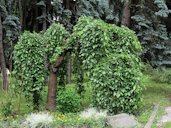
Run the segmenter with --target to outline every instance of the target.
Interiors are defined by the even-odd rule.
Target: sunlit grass
[[[152,113],[155,105],[159,103],[160,103],[160,107],[158,111],[153,124],[152,127],[154,128],[158,127],[156,125],[158,120],[164,113],[164,108],[170,106],[171,106],[171,101],[169,101],[169,97],[171,97],[171,85],[164,83],[158,83],[152,80],[150,76],[145,76],[144,84],[146,85],[146,88],[143,93],[144,97],[143,103],[139,116],[137,116],[139,122],[143,124],[144,125],[146,124]]]
[[[6,103],[11,102],[13,107],[12,110],[14,114],[21,114],[28,113],[32,110],[30,108],[32,107],[28,106],[28,103],[26,99],[21,92],[20,94],[16,93],[16,92],[13,88],[14,84],[17,84],[15,80],[12,78],[10,78],[10,82],[8,92],[7,92],[3,90],[2,89],[2,79],[0,76],[0,110],[1,112]]]

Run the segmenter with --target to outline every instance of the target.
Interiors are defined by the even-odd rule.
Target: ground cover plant
[[[151,75],[150,75],[144,74],[146,75],[143,75],[144,83],[146,88],[143,92],[143,104],[142,104],[139,112],[136,117],[143,127],[147,122],[150,116],[153,111],[153,108],[155,104],[160,102],[160,107],[155,118],[155,120],[152,126],[152,128],[157,128],[156,124],[157,124],[158,119],[163,115],[164,115],[164,108],[170,106],[171,104],[170,98],[171,90],[170,84],[164,83],[159,83],[155,81],[154,80]],[[30,109],[25,103],[26,100],[23,95],[22,98],[20,114],[18,116],[17,109],[17,97],[13,97],[13,102],[14,106],[12,110],[14,111],[13,115],[9,115],[8,117],[5,117],[1,110],[0,119],[0,126],[3,128],[5,128],[10,125],[15,128],[14,125],[19,126],[23,120],[23,118],[26,118],[32,110],[28,110]],[[52,128],[56,126],[71,127],[70,124],[76,125],[75,126],[75,127],[79,124],[81,124],[81,120],[80,116],[77,115],[79,114],[68,114],[56,113],[52,113],[52,114],[54,117],[54,124],[50,124]],[[1,89],[0,97],[0,101],[5,100],[4,95],[3,97],[3,92]],[[91,121],[93,124],[93,122],[91,118],[89,119],[88,117],[88,119],[90,122],[90,123],[86,123],[90,126],[91,126]],[[168,123],[164,124],[165,128],[169,128],[170,124]],[[85,97],[90,97],[91,94],[87,93],[86,93]],[[2,111],[2,104],[0,104],[0,108]],[[9,122],[11,122],[14,121],[14,123],[10,123],[9,125]],[[26,113],[27,113],[27,115],[23,114]],[[89,122],[87,121],[82,121],[85,122]],[[100,120],[99,123],[102,123]],[[71,86],[75,86],[77,85],[73,85]]]

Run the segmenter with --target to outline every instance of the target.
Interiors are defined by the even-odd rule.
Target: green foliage
[[[64,50],[65,49],[69,48],[68,47],[66,42],[66,38],[70,35],[69,34],[61,24],[52,24],[47,30],[44,34],[45,41],[44,42],[46,46],[46,50],[48,58],[50,58],[50,62],[51,64],[54,63],[59,56]]]
[[[98,119],[94,118],[88,118],[84,119],[84,117],[80,122],[80,126],[84,127],[97,128],[110,128],[110,126],[107,126],[107,125],[104,118],[96,118]]]
[[[21,126],[21,122],[15,121],[11,121],[11,120],[7,122],[6,121],[0,122],[0,127],[3,128],[8,128],[6,127],[13,128],[19,128]]]
[[[3,22],[3,24],[5,28],[6,32],[6,36],[12,40],[15,41],[13,40],[17,40],[16,39],[19,35],[20,27],[21,29],[19,18],[13,15],[8,15]]]
[[[8,116],[12,115],[14,110],[13,111],[14,108],[11,101],[6,102],[4,105],[3,103],[2,109],[3,110],[1,110],[4,116]]]
[[[73,9],[69,10],[70,3],[68,0],[65,4],[67,5],[64,5],[68,8],[64,8],[64,6],[63,1],[59,0],[53,0],[52,2],[52,6],[54,10],[54,12],[56,15],[53,14],[53,17],[52,22],[57,22],[63,24],[67,30],[71,31],[73,26],[72,22],[71,21],[71,17],[73,16],[72,13],[73,10],[71,10]]]
[[[7,16],[8,13],[6,9],[5,1],[4,0],[0,0],[1,6],[0,4],[0,9],[1,17],[3,17],[3,18]]]
[[[70,46],[67,41],[67,39],[69,36],[69,34],[63,26],[64,25],[59,24],[55,24],[55,23],[51,25],[44,34],[44,43],[46,47],[46,56],[47,60],[46,60],[49,66],[53,64],[54,64],[54,63],[58,58],[62,53],[63,55],[64,50],[66,50],[70,48]],[[65,64],[66,66],[65,62],[64,64],[65,60],[58,70],[59,77],[58,75],[59,79],[60,78],[58,82],[59,85],[63,85],[65,84],[65,80],[64,77],[66,73],[65,70]]]
[[[92,93],[93,95],[92,86],[91,82],[85,82],[87,83],[83,83],[82,85],[85,89],[85,90],[81,97],[81,108],[84,109],[85,109],[91,106],[93,102],[93,97]]]
[[[156,82],[161,83],[165,83],[170,84],[171,82],[171,70],[169,69],[168,69],[164,71],[162,71],[158,69],[153,69],[152,74],[151,73],[152,80],[154,80]]]
[[[5,31],[6,35],[5,33],[4,50],[5,48],[4,52],[7,65],[13,65],[11,64],[12,62],[12,57],[14,49],[14,46],[16,43],[20,34],[20,30],[21,28],[19,18],[15,17],[17,16],[11,15],[7,15],[4,21],[3,20],[3,24]]]
[[[38,100],[37,102],[39,102],[40,97],[38,96],[43,89],[44,87],[44,80],[46,73],[45,69],[44,68],[44,55],[45,57],[44,45],[40,35],[36,33],[24,32],[23,34],[16,45],[14,49],[14,66],[15,64],[14,71],[14,77],[18,80],[18,84],[15,85],[16,91],[19,92],[19,91],[25,93],[23,94],[29,98],[31,95],[35,96],[36,93]],[[33,97],[33,101],[35,99],[36,97]]]
[[[93,20],[93,18],[89,17],[82,17],[81,19],[80,17],[78,24],[74,27],[74,31],[72,36],[75,43],[79,38],[80,44],[80,56],[83,60],[83,64],[86,70],[91,70],[94,66],[96,64],[103,58],[108,56],[110,54],[115,52],[116,53],[124,53],[122,52],[137,54],[137,52],[140,52],[141,48],[140,44],[136,42],[138,42],[138,40],[135,35],[134,32],[126,28],[125,27],[121,28],[115,25],[106,24],[101,20]]]
[[[54,116],[54,121],[50,126],[50,128],[62,128],[60,127],[70,128],[71,127],[76,128],[76,127],[80,122],[80,116],[78,114],[74,113],[69,113],[63,114],[55,113]]]
[[[150,62],[150,64],[156,67],[165,66],[171,65],[170,60],[168,57],[170,52],[170,44],[168,40],[169,38],[167,29],[165,23],[164,18],[165,18],[169,15],[170,11],[167,6],[165,1],[163,0],[156,0],[152,1],[150,0],[146,0],[138,3],[135,9],[135,15],[131,17],[133,19],[134,23],[132,28],[137,32],[137,35],[143,47],[142,59],[145,61]]]
[[[166,128],[170,128],[171,126],[171,122],[167,122],[162,125]]]
[[[157,4],[157,5],[159,9],[159,11],[154,13],[156,14],[155,15],[163,17],[168,17],[168,16],[171,12],[170,8],[169,10],[166,4],[165,0],[154,0],[154,3]]]
[[[95,68],[91,77],[91,81],[92,81],[94,85],[93,92],[93,96],[95,103],[94,103],[98,108],[105,109],[112,113],[127,112],[131,113],[138,109],[140,101],[142,100],[142,94],[141,96],[142,91],[142,87],[140,81],[141,75],[139,61],[135,55],[123,54],[115,54],[110,57],[111,58],[105,59],[101,62],[102,63],[97,64]]]
[[[102,0],[88,0],[90,1],[84,0],[79,0],[77,4],[78,4],[77,14],[76,14],[78,17],[83,16],[93,16],[91,17],[102,19],[107,22],[114,23],[118,24],[120,22],[122,10],[123,4],[125,0],[119,0],[115,1],[107,0],[106,1]]]
[[[79,95],[73,87],[69,87],[71,86],[69,84],[65,89],[61,89],[58,91],[57,100],[57,110],[58,110],[63,113],[76,112],[78,112],[80,109],[80,105],[81,99]]]
[[[68,113],[66,114],[54,114],[54,121],[50,126],[50,128],[62,128],[60,127],[69,128],[86,128],[84,127],[88,128],[86,127],[91,128],[111,128],[107,126],[106,123],[105,119],[103,118],[85,118],[81,117],[77,114],[73,113]]]
[[[68,45],[64,42],[66,42],[65,38],[69,35],[68,33],[62,25],[58,24],[52,24],[46,32],[42,35],[36,33],[24,32],[19,41],[15,47],[14,56],[14,63],[15,67],[14,68],[14,74],[15,78],[20,82],[16,85],[16,91],[19,87],[22,91],[29,98],[31,94],[34,105],[37,104],[34,108],[39,104],[41,98],[40,95],[44,87],[45,77],[47,74],[47,69],[43,68],[45,67],[45,59],[47,58],[50,60],[46,60],[47,62],[51,64],[55,62],[59,56],[63,53],[64,50],[68,48]]]
[[[151,114],[154,110],[154,106],[160,103],[160,106],[157,113],[156,117],[153,122],[152,127],[154,128],[158,127],[157,125],[158,119],[160,119],[164,114],[165,116],[165,108],[169,106],[170,106],[170,98],[167,97],[169,97],[171,92],[171,88],[170,84],[165,84],[157,82],[152,80],[153,78],[148,75],[143,75],[144,78],[143,79],[145,78],[145,80],[144,82],[146,86],[146,88],[143,92],[144,97],[143,104],[140,109],[139,114],[137,116],[138,122],[142,124],[143,127],[148,121],[151,115]],[[155,73],[154,75],[156,75]]]
[[[77,42],[78,40],[80,43],[80,52],[79,54],[83,61],[83,65],[89,76],[93,85],[93,94],[95,106],[101,109],[107,109],[110,113],[127,112],[132,112],[137,109],[141,101],[141,97],[142,87],[140,82],[141,74],[140,70],[141,66],[140,61],[138,55],[141,50],[141,46],[134,32],[124,27],[120,27],[112,25],[105,23],[101,20],[94,20],[90,17],[80,17],[78,24],[74,28],[73,36],[73,41]]]

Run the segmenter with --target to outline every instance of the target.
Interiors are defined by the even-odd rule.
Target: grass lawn
[[[144,97],[144,99],[142,107],[140,111],[140,115],[137,117],[139,122],[143,124],[144,125],[146,124],[153,111],[155,104],[161,103],[160,104],[160,106],[156,116],[154,122],[152,126],[152,128],[156,128],[157,127],[156,124],[158,120],[164,113],[164,108],[170,106],[171,106],[171,86],[170,84],[162,83],[158,83],[152,80],[150,76],[145,76],[144,79],[144,83],[146,86],[146,88],[143,93]],[[169,127],[164,127],[167,128],[171,128]]]
[[[142,126],[146,124],[149,118],[153,111],[154,105],[160,103],[160,107],[155,118],[152,128],[157,128],[156,124],[158,119],[164,114],[164,108],[170,106],[171,106],[171,86],[170,84],[162,83],[158,83],[151,79],[151,77],[145,74],[143,82],[144,83],[146,87],[143,93],[144,97],[143,103],[140,109],[140,111],[138,115],[137,116],[138,121],[142,124]],[[26,114],[31,112],[31,110],[30,106],[27,106],[27,100],[23,97],[25,96],[21,95],[21,100],[20,98],[11,88],[8,93],[9,94],[7,94],[0,89],[0,111],[2,114],[3,104],[6,102],[10,100],[12,101],[13,105],[13,111],[18,114]],[[85,99],[83,103],[87,107],[89,103],[89,99]],[[163,125],[165,128],[169,128],[171,127],[171,123],[167,123]],[[88,92],[87,93],[85,97],[93,98],[90,95],[92,94]],[[47,95],[44,95],[44,103],[46,100]],[[42,106],[45,106],[45,104],[42,104]],[[20,104],[20,110],[19,107],[19,102]],[[44,108],[45,107],[42,107],[42,111]]]

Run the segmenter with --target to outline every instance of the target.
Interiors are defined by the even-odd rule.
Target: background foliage
[[[167,27],[165,22],[169,15],[171,11],[167,6],[166,3],[166,1],[162,0],[156,0],[152,1],[150,0],[146,0],[143,2],[139,2],[135,5],[136,11],[133,13],[136,14],[131,17],[134,22],[132,28],[137,32],[137,36],[138,36],[143,47],[143,50],[142,57],[145,62],[149,61],[152,66],[157,67],[169,66],[171,64],[170,61],[171,61],[169,55],[170,57],[170,42]]]
[[[80,111],[81,102],[81,98],[79,94],[76,92],[75,88],[74,88],[70,85],[69,84],[66,88],[60,89],[59,89],[57,98],[57,102],[58,106],[57,105],[57,110],[63,113],[78,112]]]

